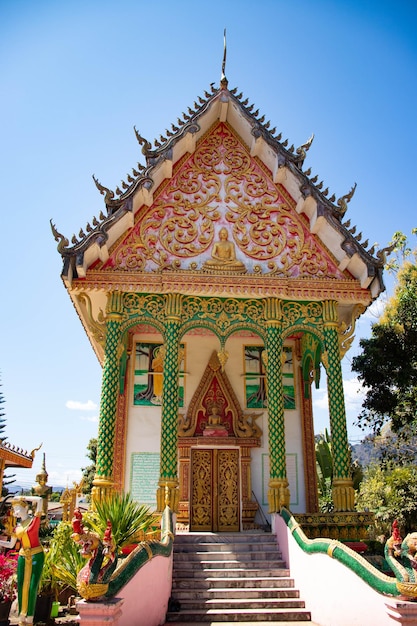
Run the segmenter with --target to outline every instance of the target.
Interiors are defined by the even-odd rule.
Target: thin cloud
[[[361,318],[362,319],[370,321],[374,323],[378,322],[379,318],[383,313],[388,299],[386,293],[382,293],[380,297],[373,302],[367,309]]]
[[[82,477],[82,473],[80,469],[62,469],[61,471],[57,470],[53,471],[49,473],[48,483],[56,486],[72,488],[74,482],[78,484]]]
[[[361,384],[357,377],[352,378],[343,381],[343,384],[345,396],[345,401],[346,405],[352,407],[353,404],[357,407],[361,406],[366,392],[366,388]]]
[[[100,422],[99,421],[99,416],[97,415],[93,415],[95,416],[83,416],[80,418],[82,421],[86,421],[96,423]]]
[[[87,400],[89,401],[83,403],[78,401],[68,400],[66,403],[66,407],[71,410],[88,411],[93,411],[97,410],[98,406],[97,404],[90,400]]]
[[[343,384],[346,409],[358,409],[362,404],[366,390],[359,381],[356,376],[352,378],[343,380]],[[313,402],[313,407],[319,409],[328,409],[328,394],[327,389],[320,389],[315,392],[315,396]]]

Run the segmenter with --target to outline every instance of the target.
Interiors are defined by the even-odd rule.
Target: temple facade
[[[336,201],[304,164],[312,139],[296,149],[283,139],[223,76],[219,87],[207,92],[153,145],[134,130],[145,162],[136,164],[119,189],[112,191],[95,179],[96,186],[104,198],[105,210],[70,241],[51,224],[63,262],[62,279],[103,369],[97,463],[93,497],[98,500],[114,490],[130,491],[139,500],[161,511],[167,503],[177,512],[177,522],[190,530],[234,531],[253,527],[259,507],[274,514],[283,504],[297,513],[318,513],[311,386],[319,382],[320,372],[326,377],[334,464],[333,497],[336,512],[354,512],[354,493],[350,471],[341,360],[353,340],[355,321],[383,289],[384,250],[376,253],[358,238],[344,215],[355,188]]]

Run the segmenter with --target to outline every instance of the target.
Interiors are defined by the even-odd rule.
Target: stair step
[[[262,576],[253,578],[243,576],[226,578],[221,577],[201,578],[194,578],[192,584],[192,589],[203,590],[218,588],[233,589],[237,591],[241,589],[273,588],[290,589],[294,588],[294,579],[287,577],[278,577],[272,576],[268,577]],[[180,578],[175,577],[173,581],[173,589],[190,589],[190,578]]]
[[[247,551],[251,552],[266,551],[276,553],[277,549],[277,545],[275,542],[246,544],[247,543],[220,543],[200,542],[198,543],[182,543],[174,545],[174,553],[186,553],[194,551],[195,549],[202,550],[206,552],[229,551],[238,552]]]
[[[218,560],[204,560],[174,561],[174,569],[178,570],[187,569],[193,569],[200,570],[198,569],[218,568],[220,567],[224,569],[234,568],[239,569],[245,568],[250,569],[270,569],[272,565],[274,569],[284,569],[286,564],[282,561],[267,561],[259,560],[253,561],[227,560],[222,561]]]
[[[193,610],[167,614],[167,621],[172,622],[215,622],[227,622],[244,621],[258,622],[262,621],[267,622],[273,621],[284,622],[293,622],[297,621],[306,622],[311,621],[311,616],[308,611],[301,609],[294,611],[286,609],[264,609],[261,614],[257,609],[234,610],[232,609],[209,609],[207,610]]]
[[[175,553],[175,558],[177,562],[188,561],[197,561],[202,559],[206,559],[224,561],[231,559],[248,562],[253,561],[273,561],[282,560],[280,555],[276,551],[244,551],[203,551],[199,551],[193,552],[188,551]]]
[[[246,599],[269,598],[275,599],[288,598],[299,598],[299,591],[293,588],[263,587],[255,588],[251,587],[242,589],[230,588],[188,589],[183,589],[177,588],[173,589],[173,597],[181,602],[184,600],[199,599],[209,599],[215,596],[216,599]]]
[[[225,577],[223,578],[240,576],[244,577],[255,578],[260,577],[264,578],[269,576],[274,577],[289,577],[289,570],[283,569],[262,569],[234,568],[223,568],[219,569],[211,568],[205,568],[200,570],[196,570],[191,568],[187,569],[177,568],[174,567],[174,576],[179,570],[181,573],[181,577],[186,578]]]
[[[220,598],[204,599],[203,603],[201,599],[185,599],[180,602],[181,611],[208,609],[232,609],[237,610],[256,609],[260,610],[271,609],[292,609],[305,608],[305,603],[301,600],[297,599],[265,598],[252,599],[242,598],[236,598],[224,599]]]
[[[311,622],[311,616],[297,590],[280,552],[275,535],[260,532],[250,532],[237,534],[191,533],[175,536],[174,549],[172,597],[177,604],[179,611],[170,611],[167,615],[167,622],[182,624],[210,623],[214,626],[221,623],[292,624],[296,622]]]

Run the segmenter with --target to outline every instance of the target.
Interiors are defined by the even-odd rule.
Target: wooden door
[[[191,498],[190,531],[235,532],[239,530],[240,491],[239,484],[239,449],[232,449],[221,448],[217,449],[192,449],[191,460]]]

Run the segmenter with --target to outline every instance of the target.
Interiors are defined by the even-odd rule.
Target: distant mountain
[[[9,495],[13,494],[16,495],[24,494],[27,495],[31,493],[31,488],[29,488],[16,483],[11,483],[11,484],[7,486],[9,490]],[[53,492],[61,492],[63,491],[67,488],[63,486],[53,486],[52,488]]]
[[[358,461],[363,468],[367,467],[369,464],[378,460],[378,453],[373,443],[365,440],[364,442],[357,444],[352,446],[352,461]]]

